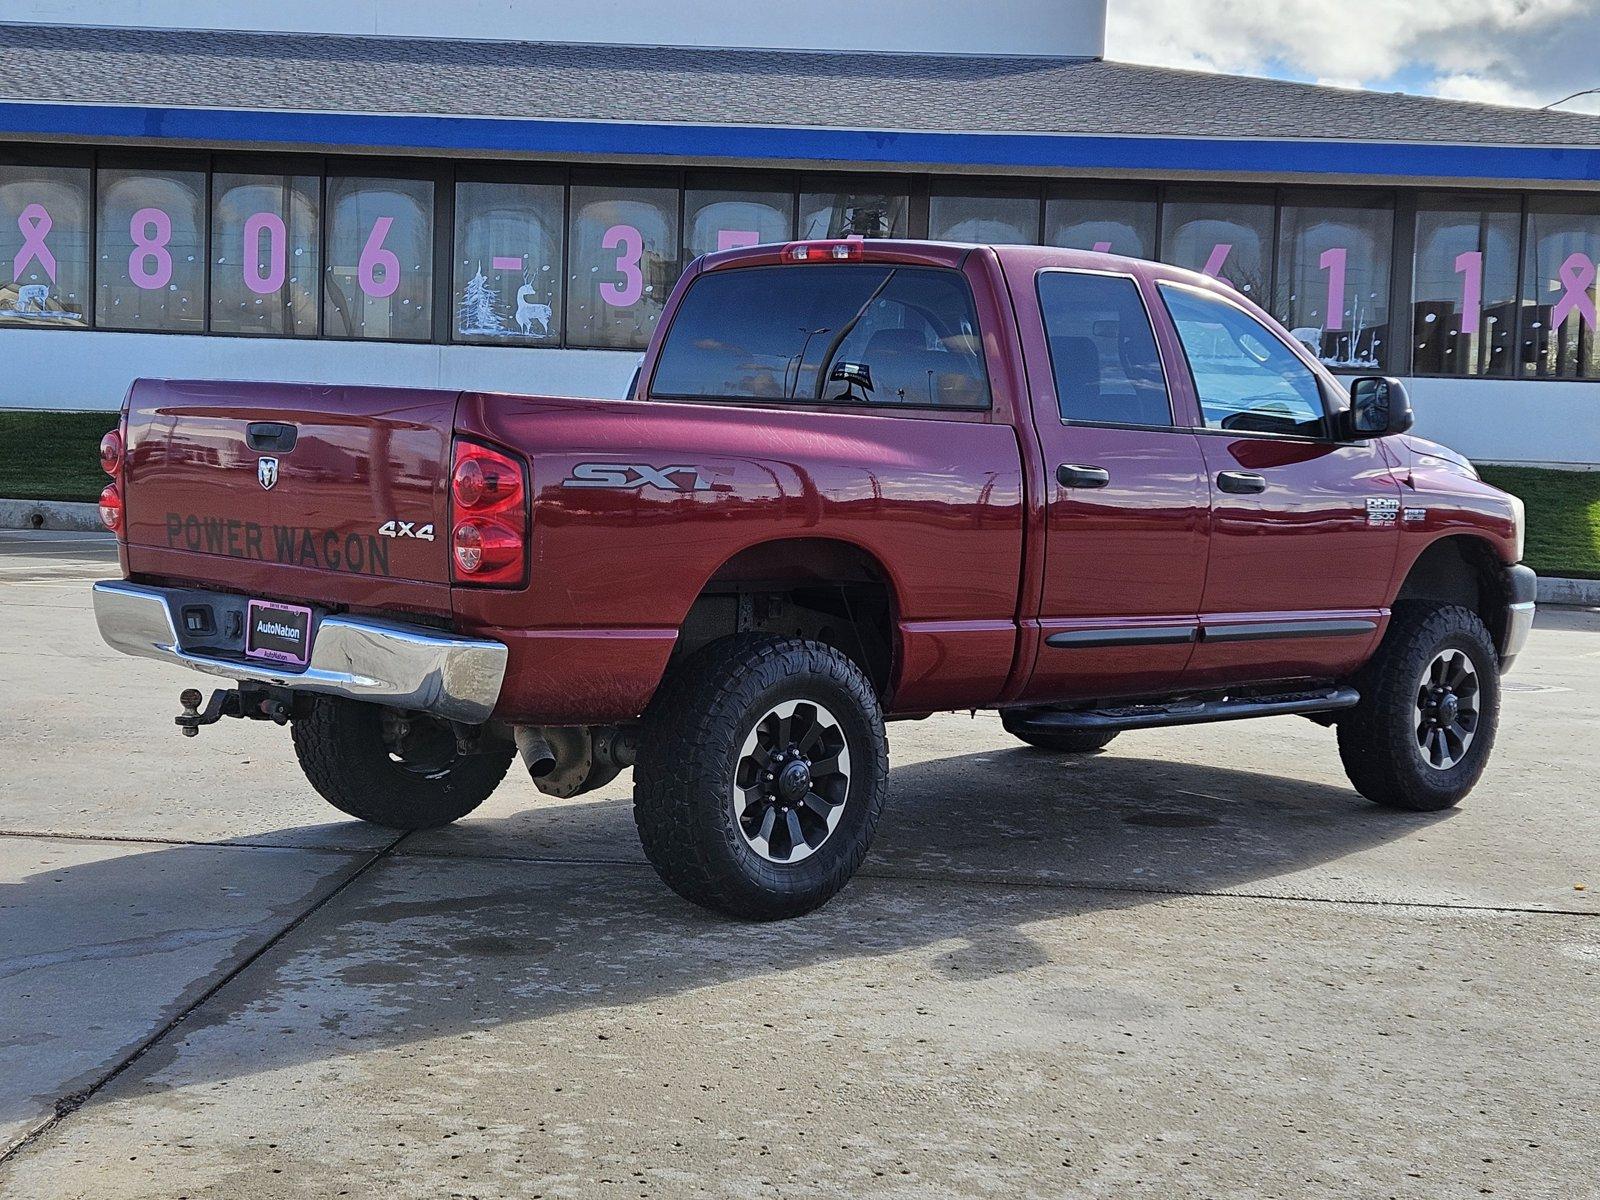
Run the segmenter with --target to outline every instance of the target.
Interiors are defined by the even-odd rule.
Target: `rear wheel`
[[[1031,747],[1051,753],[1078,754],[1094,752],[1104,748],[1115,739],[1120,731],[1114,730],[1092,730],[1041,732],[1025,729],[1019,717],[1010,712],[1002,711],[1002,723],[1007,732]]]
[[[1437,811],[1455,805],[1470,792],[1486,766],[1496,735],[1499,698],[1499,663],[1490,634],[1477,614],[1461,606],[1412,603],[1397,606],[1385,639],[1357,682],[1363,700],[1338,721],[1338,744],[1347,775],[1361,794],[1380,805],[1414,811]]]
[[[635,772],[634,814],[645,853],[664,881],[684,898],[741,919],[770,920],[802,915],[824,904],[849,881],[868,851],[886,796],[887,752],[882,716],[873,687],[858,666],[837,650],[818,642],[747,633],[713,643],[682,664],[662,687],[646,716]]]
[[[294,720],[292,735],[297,758],[310,784],[335,808],[360,820],[395,829],[416,830],[447,825],[477,808],[504,778],[514,752],[509,745],[464,755],[459,752],[454,731],[448,724],[428,716],[341,698],[318,696],[308,715]]]

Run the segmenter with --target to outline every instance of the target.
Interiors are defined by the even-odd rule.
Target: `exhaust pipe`
[[[554,751],[538,727],[520,726],[515,729],[515,740],[518,751],[531,778],[537,781],[549,775],[556,767],[557,759]]]

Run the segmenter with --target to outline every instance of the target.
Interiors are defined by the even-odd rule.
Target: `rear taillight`
[[[114,478],[119,476],[123,462],[124,450],[123,440],[119,431],[113,429],[102,437],[99,449],[101,467],[106,473]]]
[[[452,579],[457,583],[487,586],[515,586],[525,579],[530,524],[526,476],[523,466],[507,454],[475,443],[457,439],[455,443],[451,481],[451,539]]]
[[[123,522],[123,501],[118,485],[112,482],[104,488],[99,499],[99,511],[102,522],[110,531],[119,532]]]
[[[864,260],[864,246],[860,239],[805,242],[792,243],[786,246],[782,255],[784,261],[794,263],[839,262],[858,262]]]

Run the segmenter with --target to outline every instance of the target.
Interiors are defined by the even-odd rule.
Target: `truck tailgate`
[[[347,585],[365,580],[369,593],[395,595],[398,589],[369,587],[378,580],[438,586],[408,591],[432,600],[408,606],[449,612],[448,479],[457,392],[361,387],[141,380],[135,384],[128,401],[126,531],[130,569],[193,579],[269,595],[327,601],[362,592]]]

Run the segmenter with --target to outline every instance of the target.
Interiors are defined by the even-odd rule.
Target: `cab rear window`
[[[970,288],[961,273],[949,269],[872,264],[827,264],[811,266],[752,267],[709,273],[695,281],[684,296],[662,348],[649,394],[657,398],[900,407],[980,409],[990,406],[990,391]]]

